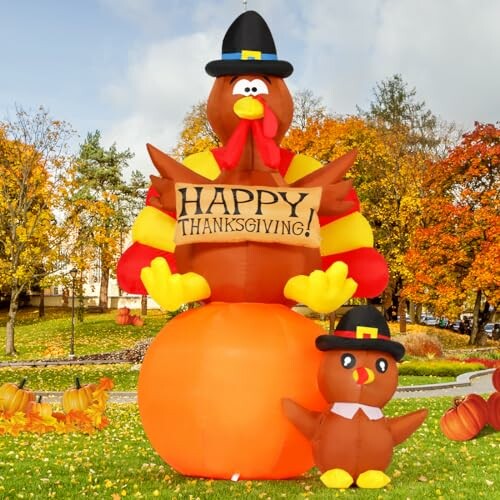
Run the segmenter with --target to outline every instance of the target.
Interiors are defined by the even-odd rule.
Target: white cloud
[[[418,100],[425,100],[429,108],[444,119],[463,123],[470,130],[474,120],[493,121],[500,119],[500,50],[500,32],[496,25],[500,15],[500,1],[484,0],[474,3],[463,0],[351,0],[308,0],[252,0],[247,7],[261,13],[271,28],[280,58],[289,60],[296,70],[287,81],[292,91],[307,88],[322,98],[331,111],[341,113],[356,113],[356,104],[367,110],[375,83],[400,72],[410,87],[416,87]],[[165,4],[156,0],[125,0],[101,0],[132,20],[141,25],[154,24],[156,30],[130,50],[128,68],[105,88],[104,96],[120,117],[104,133],[104,137],[122,147],[130,147],[137,155],[134,166],[149,174],[155,172],[145,152],[145,143],[149,141],[167,153],[177,141],[183,118],[192,105],[208,96],[213,81],[204,71],[205,63],[219,57],[223,35],[230,24],[243,9],[242,4],[233,0],[175,1]]]
[[[493,121],[500,119],[500,50],[500,31],[497,26],[500,15],[500,1],[484,0],[473,4],[463,0],[422,0],[418,2],[411,0],[380,0],[344,2],[324,2],[320,0],[311,0],[303,13],[305,21],[303,29],[304,58],[301,66],[295,64],[299,88],[308,87],[324,98],[333,111],[344,113],[356,112],[356,104],[366,109],[372,96],[371,90],[377,82],[399,72],[410,86],[417,88],[417,98],[425,101],[431,110],[446,120],[458,122],[471,129],[474,120]]]
[[[204,72],[204,65],[212,59],[218,48],[214,46],[214,38],[205,33],[197,33],[192,35],[154,43],[131,54],[129,68],[121,81],[115,81],[105,89],[104,93],[109,102],[124,116],[105,132],[105,139],[117,142],[120,147],[128,147],[136,153],[135,166],[146,173],[155,173],[146,155],[145,143],[150,142],[164,151],[170,151],[177,141],[184,116],[195,103],[206,98],[213,80]]]
[[[413,2],[392,0],[386,3],[375,42],[375,50],[372,62],[374,76],[378,79],[395,72],[402,73],[405,78],[417,87],[418,95],[425,99],[432,110],[446,119],[462,122],[468,128],[473,127],[473,120],[492,121],[500,119],[500,53],[496,48],[500,47],[500,32],[497,25],[500,18],[500,2],[484,0],[473,4],[464,1],[444,2]]]

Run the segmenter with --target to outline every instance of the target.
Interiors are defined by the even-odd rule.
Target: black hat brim
[[[230,75],[253,74],[259,74],[275,76],[286,78],[293,72],[293,67],[288,61],[272,60],[216,60],[208,63],[205,68],[206,72],[211,76],[216,77]]]
[[[341,337],[337,337],[334,335],[322,335],[316,338],[316,346],[320,351],[339,350],[344,350],[348,349],[355,350],[375,350],[387,352],[393,356],[396,361],[400,361],[403,357],[405,353],[405,349],[403,345],[395,341],[379,339],[354,339]]]

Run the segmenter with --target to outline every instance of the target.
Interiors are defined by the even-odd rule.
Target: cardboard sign
[[[320,227],[317,213],[321,196],[321,188],[298,188],[236,185],[198,185],[182,183],[176,183],[176,206],[177,222],[175,240],[176,246],[191,243],[252,241],[276,243],[316,248],[320,245]]]

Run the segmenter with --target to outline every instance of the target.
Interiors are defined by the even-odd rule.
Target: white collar
[[[343,402],[336,402],[331,407],[330,411],[343,417],[348,419],[352,419],[359,409],[371,420],[377,420],[383,418],[384,415],[379,407],[371,406],[357,403]]]

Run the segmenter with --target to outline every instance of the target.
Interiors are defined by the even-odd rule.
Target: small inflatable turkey
[[[161,177],[153,176],[146,206],[136,220],[132,232],[134,243],[121,257],[117,271],[120,287],[130,293],[150,294],[164,309],[174,310],[184,303],[195,301],[254,302],[291,304],[300,302],[321,313],[332,312],[352,296],[376,297],[387,284],[388,274],[386,263],[373,247],[373,235],[368,223],[359,210],[359,203],[350,181],[342,179],[355,160],[355,150],[325,166],[311,158],[282,149],[279,145],[292,120],[293,102],[284,79],[293,72],[292,64],[278,58],[272,35],[264,19],[255,11],[246,11],[233,22],[222,41],[222,58],[206,64],[206,72],[216,78],[207,103],[208,120],[223,146],[189,156],[180,163],[149,144],[147,149]],[[270,204],[279,201],[295,217],[295,206],[305,198],[312,198],[316,192],[319,196],[308,223],[317,224],[317,234],[312,244],[300,240],[288,241],[277,228],[273,239],[267,238],[271,222],[265,220],[263,210],[271,210]],[[235,216],[216,239],[182,241],[179,237],[179,211],[189,204],[200,212],[203,196],[211,196],[206,213],[218,209],[220,214]],[[245,203],[256,206],[250,234],[239,231],[241,227],[249,228],[249,216],[238,212]],[[203,221],[207,232],[216,233],[215,223]],[[296,228],[277,219],[291,233]],[[199,197],[189,197],[188,191]],[[312,231],[301,231],[308,236]]]
[[[388,326],[382,314],[373,306],[356,306],[343,316],[333,334],[319,336],[316,341],[317,348],[325,353],[318,375],[318,386],[329,407],[323,412],[310,411],[291,399],[283,399],[283,407],[285,414],[304,436],[311,441],[315,463],[322,473],[321,479],[325,485],[331,488],[347,488],[354,484],[363,488],[382,488],[391,481],[384,472],[391,462],[394,447],[404,441],[422,424],[429,411],[424,409],[393,418],[385,417],[382,410],[392,397],[397,387],[398,374],[396,362],[404,356],[404,348],[401,344],[391,340]]]

